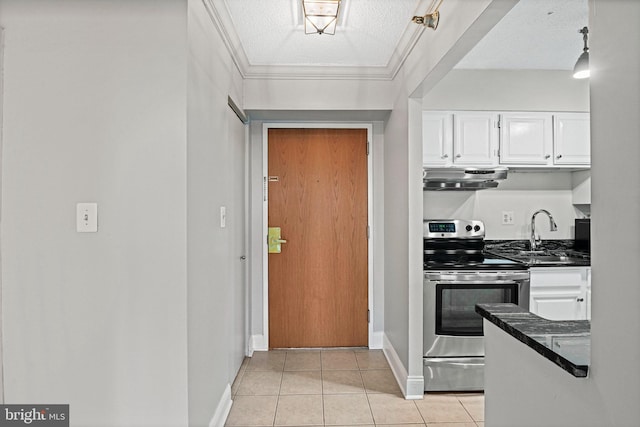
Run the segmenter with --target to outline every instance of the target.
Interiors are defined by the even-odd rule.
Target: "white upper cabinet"
[[[453,144],[454,164],[474,166],[490,166],[498,164],[497,152],[498,144],[497,114],[488,112],[456,112],[454,115],[454,137]]]
[[[554,115],[554,163],[558,165],[590,165],[590,118],[589,113],[558,113]]]
[[[445,167],[451,165],[453,160],[452,152],[453,150],[453,114],[449,113],[429,112],[423,112],[422,125],[423,147],[423,165],[428,166]]]
[[[462,111],[444,112],[436,112],[424,111],[422,116],[423,134],[423,166],[428,167],[474,166],[481,167],[491,167],[499,164],[511,167],[551,168],[586,167],[590,166],[590,152],[589,113],[519,112]]]
[[[552,113],[506,113],[500,115],[500,148],[499,155],[501,164],[512,165],[552,165],[553,144]]]

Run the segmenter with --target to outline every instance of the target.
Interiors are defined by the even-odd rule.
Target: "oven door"
[[[518,304],[523,285],[523,281],[494,278],[490,279],[472,280],[425,280],[424,289],[424,357],[479,357],[484,356],[483,330],[483,318],[475,312],[475,305],[486,303],[511,303]]]

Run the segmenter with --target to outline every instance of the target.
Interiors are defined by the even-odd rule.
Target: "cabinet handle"
[[[441,156],[441,159],[445,159],[448,158],[448,154],[445,154]]]
[[[583,302],[584,300],[584,298],[577,298],[577,302]]]
[[[457,158],[461,158],[461,154],[457,154],[456,157]]]
[[[562,155],[560,154],[556,156],[556,159],[558,159],[562,158]]]
[[[548,154],[546,155],[545,156],[545,157],[543,158],[548,159],[552,156]]]

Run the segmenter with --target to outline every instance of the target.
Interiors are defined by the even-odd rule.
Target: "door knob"
[[[562,158],[562,155],[560,154],[556,156],[556,159],[558,159]]]
[[[546,156],[545,154],[545,157],[543,158],[548,159],[551,157],[548,153]]]
[[[448,158],[448,154],[445,154],[440,157],[443,159],[444,159]]]

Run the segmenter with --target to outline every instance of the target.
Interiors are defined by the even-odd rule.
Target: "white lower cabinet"
[[[550,267],[548,268],[531,268],[530,301],[530,311],[544,318],[552,320],[584,320],[590,318],[589,308],[590,304],[590,267]]]

